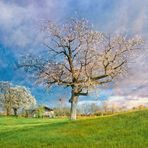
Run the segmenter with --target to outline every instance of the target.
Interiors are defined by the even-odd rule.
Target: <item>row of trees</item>
[[[10,115],[12,110],[13,110],[15,116],[16,115],[17,117],[18,111],[19,109],[24,110],[26,113],[27,115],[27,111],[36,104],[36,100],[32,95],[30,91],[30,90],[25,87],[21,86],[13,86],[11,83],[7,82],[0,82],[0,106],[6,113],[6,115]]]
[[[131,108],[126,107],[128,106],[123,106],[117,105],[113,103],[112,104],[110,103],[106,100],[104,102],[103,100],[100,104],[92,103],[88,103],[86,102],[82,104],[79,104],[77,108],[77,115],[80,116],[101,116],[110,115],[116,113],[126,112],[136,110],[141,110],[148,107],[145,107],[147,106],[141,105]],[[68,116],[70,115],[70,111],[68,106],[63,104],[63,106],[61,107],[55,107],[54,110],[56,116],[63,117]]]

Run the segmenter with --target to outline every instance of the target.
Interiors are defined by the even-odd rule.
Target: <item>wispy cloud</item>
[[[39,24],[45,19],[52,19],[56,20],[60,19],[64,17],[66,13],[66,9],[63,8],[66,7],[67,2],[64,2],[63,0],[59,3],[57,0],[53,1],[54,0],[47,1],[49,0],[45,0],[41,2],[37,1],[20,2],[16,1],[12,3],[12,2],[9,3],[5,1],[0,1],[0,7],[1,11],[0,16],[0,32],[4,35],[0,37],[0,42],[1,42],[6,46],[11,48],[15,48],[14,53],[17,48],[24,50],[35,48],[40,44],[40,39]]]

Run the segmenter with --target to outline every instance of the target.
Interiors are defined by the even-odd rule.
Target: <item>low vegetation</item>
[[[138,111],[121,114],[116,115],[92,118],[84,119],[79,119],[76,121],[71,121],[67,119],[49,119],[45,118],[41,119],[8,117],[0,116],[0,147],[3,148],[33,147],[34,148],[47,147],[54,148],[71,148],[76,147],[85,148],[89,147],[90,148],[132,148],[144,148],[148,147],[148,110],[144,110],[142,111]]]

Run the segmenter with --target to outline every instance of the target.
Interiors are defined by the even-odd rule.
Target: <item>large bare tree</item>
[[[47,53],[46,58],[49,57],[50,60],[46,60],[46,62],[41,58],[37,58],[30,56],[24,58],[20,65],[26,69],[30,68],[34,70],[38,82],[43,84],[48,87],[55,85],[59,85],[69,87],[71,88],[71,97],[69,101],[71,104],[71,119],[76,119],[76,108],[78,101],[79,96],[88,96],[89,88],[111,82],[116,78],[122,74],[127,70],[127,65],[129,57],[136,50],[140,50],[144,40],[137,36],[132,38],[121,35],[108,35],[104,33],[97,31],[93,29],[92,25],[89,24],[87,20],[83,19],[80,20],[76,19],[69,19],[71,20],[63,25],[58,25],[53,23],[49,21],[45,23],[43,31],[46,33],[46,37],[43,44],[47,47],[49,52]]]

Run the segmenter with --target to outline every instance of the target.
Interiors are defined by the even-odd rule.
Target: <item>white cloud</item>
[[[140,105],[143,105],[148,107],[148,97],[144,97],[130,96],[112,96],[108,98],[108,104],[111,105],[113,104],[119,107],[124,107],[129,108],[136,107]]]
[[[141,105],[148,107],[148,97],[144,97],[130,96],[112,96],[110,97],[106,100],[105,101],[106,102],[108,107],[111,108],[112,106],[116,106],[118,108],[123,107],[129,109],[135,107],[137,107]],[[92,104],[94,104],[98,106],[101,106],[104,101],[99,100],[82,100],[84,101],[79,101],[78,106],[80,107],[84,105],[88,105],[88,106]]]
[[[37,48],[35,47],[39,45],[40,40],[41,40],[39,31],[38,31],[40,26],[38,25],[45,19],[52,19],[56,20],[60,19],[66,15],[66,11],[68,10],[63,8],[67,6],[67,1],[61,1],[59,4],[59,1],[55,0],[56,1],[50,0],[45,0],[42,8],[39,2],[29,2],[24,5],[19,4],[16,2],[12,3],[9,3],[5,1],[0,1],[0,12],[1,10],[0,17],[0,31],[4,33],[4,36],[1,36],[0,41],[7,46],[12,47],[10,48],[15,48],[14,52],[16,52],[16,48],[22,49],[25,48],[25,50],[29,50],[29,48]]]

